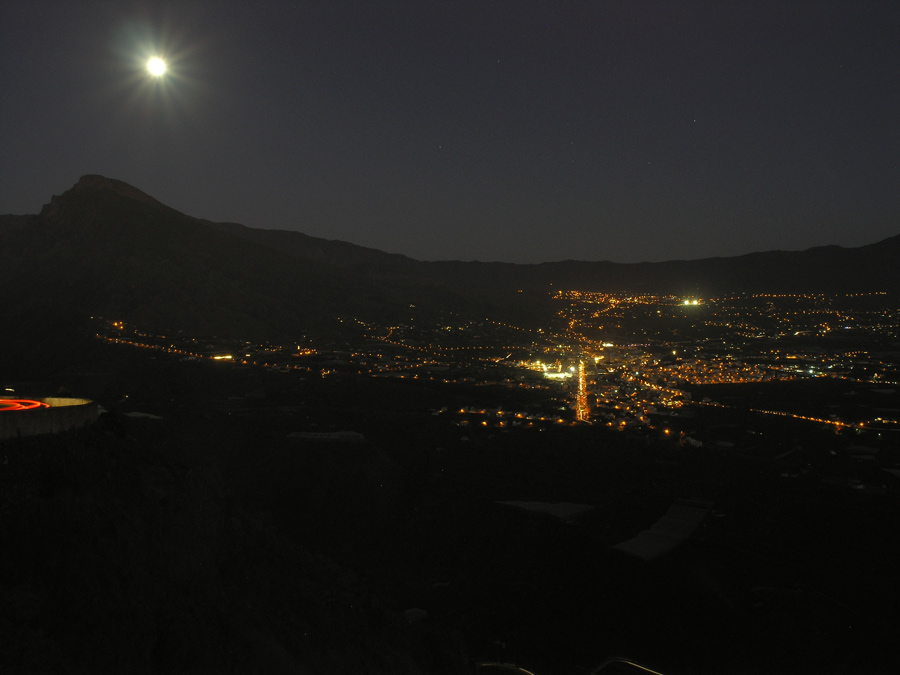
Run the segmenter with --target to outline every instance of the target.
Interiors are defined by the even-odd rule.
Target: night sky
[[[393,2],[340,0],[285,2],[53,2],[5,0],[0,6],[0,213],[33,213],[88,172],[118,178],[191,215],[263,228],[291,229],[419,258],[535,262],[575,259],[629,262],[719,256],[831,244],[860,247],[900,233],[900,2],[628,1]],[[144,66],[153,53],[169,60],[168,74],[153,79]]]

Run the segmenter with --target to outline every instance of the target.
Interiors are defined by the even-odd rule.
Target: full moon
[[[158,57],[151,57],[147,63],[147,69],[149,73],[155,77],[161,77],[166,71],[166,65],[165,61]]]

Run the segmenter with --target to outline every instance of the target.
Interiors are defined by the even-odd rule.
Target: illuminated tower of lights
[[[579,360],[578,373],[578,387],[576,399],[576,419],[581,422],[588,422],[590,410],[587,400],[587,393],[585,367],[583,360]]]

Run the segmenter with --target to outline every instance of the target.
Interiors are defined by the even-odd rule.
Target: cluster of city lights
[[[806,345],[839,328],[882,326],[886,334],[898,330],[900,315],[885,310],[869,313],[837,309],[829,296],[810,294],[759,295],[716,298],[612,294],[560,290],[551,297],[562,302],[550,329],[528,329],[489,319],[465,321],[444,317],[433,326],[396,325],[383,327],[346,317],[364,327],[367,347],[353,351],[334,352],[336,370],[330,362],[302,367],[289,362],[291,357],[316,355],[316,350],[299,345],[293,354],[280,347],[244,347],[258,357],[266,350],[265,361],[256,361],[251,353],[230,352],[231,347],[208,345],[201,354],[196,347],[161,344],[162,336],[149,336],[132,330],[126,338],[124,322],[113,322],[108,341],[205,359],[289,370],[306,370],[326,376],[343,371],[377,377],[537,389],[557,392],[578,423],[600,423],[622,430],[642,429],[662,433],[658,418],[686,413],[681,408],[692,405],[720,406],[708,400],[693,403],[687,386],[734,384],[827,377],[877,385],[893,384],[900,366],[888,358],[853,348],[837,350]],[[856,422],[740,406],[743,411],[829,425],[836,429],[866,427]],[[797,335],[805,338],[784,343],[776,340]],[[878,425],[897,424],[895,420],[875,419]],[[525,369],[541,373],[544,378],[524,373]]]

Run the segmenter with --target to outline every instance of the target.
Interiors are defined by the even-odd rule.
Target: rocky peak
[[[52,196],[50,202],[43,207],[40,213],[41,217],[52,218],[57,215],[64,200],[68,198],[104,191],[112,192],[128,199],[158,206],[163,206],[160,202],[138,189],[122,181],[117,180],[94,174],[87,174],[82,176],[72,188],[61,195]]]
[[[160,204],[157,200],[138,189],[122,181],[93,174],[87,174],[82,176],[73,188],[75,190],[110,190],[129,198],[157,205]]]

